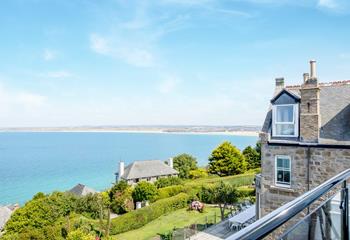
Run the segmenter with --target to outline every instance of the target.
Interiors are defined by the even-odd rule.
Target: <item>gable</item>
[[[284,89],[271,100],[271,104],[295,104],[299,102],[300,102],[300,97],[285,89]]]

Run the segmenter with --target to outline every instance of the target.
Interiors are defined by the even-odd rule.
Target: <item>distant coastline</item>
[[[0,132],[97,132],[136,133],[151,133],[174,134],[193,134],[218,135],[227,135],[250,136],[258,136],[260,130],[260,126],[97,126],[99,127],[91,126],[81,126],[79,127],[27,127],[5,128],[0,128]]]

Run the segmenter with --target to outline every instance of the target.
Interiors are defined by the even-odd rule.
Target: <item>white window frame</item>
[[[272,133],[273,137],[298,137],[299,135],[299,105],[297,104],[275,104],[277,105],[273,105],[272,114]],[[276,113],[277,115],[277,108],[280,106],[293,106],[293,121],[291,122],[279,122],[275,121],[277,120]],[[293,124],[294,126],[294,135],[280,135],[276,134],[276,124],[284,124],[288,125]]]
[[[291,161],[291,156],[285,155],[276,155],[275,158],[275,186],[287,188],[291,188],[292,178],[292,165],[291,167],[292,163],[291,165],[292,159]],[[290,179],[290,183],[288,184],[282,184],[277,182],[277,169],[278,171],[277,163],[277,159],[280,158],[289,159],[289,163]]]

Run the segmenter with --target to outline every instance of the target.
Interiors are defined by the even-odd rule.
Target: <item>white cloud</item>
[[[349,13],[350,7],[350,1],[348,0],[318,0],[318,7],[326,9],[336,13],[341,14]]]
[[[90,48],[94,51],[99,54],[106,55],[123,61],[131,65],[139,67],[150,67],[155,65],[155,58],[153,53],[146,47],[141,45],[140,47],[138,43],[131,43],[118,38],[114,39],[113,43],[105,37],[94,33],[90,37]]]
[[[14,102],[15,102],[23,106],[28,109],[31,109],[41,107],[45,105],[46,101],[47,98],[44,96],[27,92],[21,92],[19,93],[18,93],[13,96],[14,98]]]
[[[164,80],[159,84],[158,88],[159,92],[163,94],[167,94],[173,92],[176,88],[180,81],[178,79],[171,77],[173,78],[168,78]]]
[[[96,34],[91,34],[90,37],[90,48],[97,53],[102,54],[110,54],[110,50],[108,46],[107,41],[106,39]]]
[[[39,77],[46,78],[66,78],[71,77],[74,75],[70,72],[65,70],[61,70],[59,71],[52,71],[44,73],[39,74]]]
[[[324,7],[331,9],[336,9],[338,6],[336,1],[332,0],[319,0],[318,3],[319,6]]]
[[[43,58],[45,61],[49,61],[54,60],[57,56],[57,52],[53,50],[47,49],[45,49],[43,53]]]
[[[70,77],[73,75],[70,72],[66,71],[63,70],[63,71],[48,72],[47,75],[47,77],[52,78],[65,78]]]
[[[47,102],[47,97],[42,95],[26,91],[22,91],[12,90],[6,88],[0,85],[0,105],[2,106],[0,109],[0,120],[5,117],[13,120],[14,121],[26,119],[25,118],[24,114],[29,113],[35,112],[43,107],[45,107]]]

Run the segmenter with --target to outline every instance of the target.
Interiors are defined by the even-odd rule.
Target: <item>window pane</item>
[[[288,169],[290,168],[289,164],[290,166],[289,161],[291,160],[287,159],[284,159],[283,164],[284,169]]]
[[[276,109],[277,110],[276,117],[277,122],[293,122],[293,106],[277,106]]]
[[[276,124],[276,135],[294,135],[294,124]]]
[[[283,170],[277,170],[277,182],[283,182]]]
[[[283,166],[283,159],[279,158],[277,160],[277,166],[278,168],[282,168]]]
[[[283,182],[288,183],[290,183],[290,172],[288,171],[284,171],[284,175],[283,178],[284,176]]]

